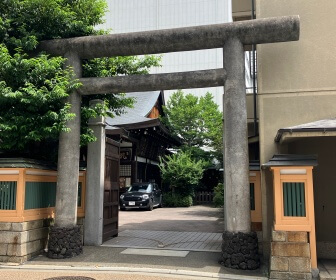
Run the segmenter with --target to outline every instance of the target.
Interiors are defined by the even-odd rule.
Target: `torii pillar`
[[[222,263],[227,267],[239,269],[255,269],[260,266],[260,262],[258,254],[258,239],[256,233],[251,231],[250,197],[249,180],[249,168],[248,141],[246,100],[245,73],[245,60],[243,44],[236,38],[231,38],[225,44],[223,50],[223,65],[227,75],[224,85],[225,92],[223,98],[224,128],[224,186],[225,190],[224,201],[224,220],[225,230],[223,234],[222,255]]]
[[[224,135],[225,157],[224,164],[225,174],[225,230],[223,236],[223,264],[229,267],[241,269],[256,269],[259,265],[259,261],[257,245],[258,241],[255,233],[250,233],[250,211],[248,173],[248,157],[246,96],[244,74],[244,45],[295,41],[299,39],[300,22],[298,16],[288,16],[283,17],[201,26],[131,33],[81,37],[65,39],[59,39],[41,42],[39,49],[46,51],[53,55],[63,56],[68,53],[75,54],[78,59],[87,59],[103,57],[153,54],[216,48],[224,48],[224,69],[217,69],[180,73],[149,75],[140,75],[104,78],[90,78],[80,79],[83,85],[75,94],[90,95],[127,92],[161,90],[223,86],[225,90],[224,101],[225,131]],[[65,155],[64,151],[68,151],[73,156],[59,157],[59,167],[63,166],[64,173],[59,171],[58,188],[67,188],[69,193],[77,194],[77,186],[70,176],[78,178],[78,163],[79,145],[77,140],[79,136],[79,129],[73,129],[60,147],[59,152]],[[74,224],[76,212],[73,204],[75,199],[66,200],[56,208],[56,225],[70,229]],[[79,109],[78,98],[74,98],[73,108]],[[79,128],[80,118],[76,117],[73,121]],[[73,65],[76,73],[78,67],[77,62]],[[57,193],[68,193],[63,190],[58,190]],[[85,226],[91,226],[86,220]],[[62,220],[57,221],[59,214]]]

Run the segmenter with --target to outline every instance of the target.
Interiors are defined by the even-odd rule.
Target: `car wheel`
[[[120,207],[120,211],[125,211],[127,209],[124,207]]]
[[[150,211],[154,210],[153,209],[153,200],[149,200],[151,201],[149,202],[147,210]]]
[[[160,202],[158,206],[158,208],[162,208],[163,207],[162,202],[162,194],[160,197]]]

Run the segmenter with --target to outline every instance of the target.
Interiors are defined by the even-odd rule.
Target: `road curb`
[[[146,268],[122,267],[116,267],[94,266],[84,266],[86,267],[78,266],[38,265],[23,264],[23,265],[6,265],[0,265],[0,269],[15,270],[46,270],[50,271],[54,270],[67,271],[91,271],[108,272],[131,273],[155,274],[166,275],[185,276],[189,276],[203,278],[223,279],[238,280],[268,280],[268,277],[260,277],[243,275],[227,274],[205,272],[197,271],[193,271],[177,269],[168,269]]]

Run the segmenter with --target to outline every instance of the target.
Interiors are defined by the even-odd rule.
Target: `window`
[[[283,186],[284,216],[300,217],[304,217],[306,216],[305,195],[305,186],[303,182],[285,182],[284,181]]]

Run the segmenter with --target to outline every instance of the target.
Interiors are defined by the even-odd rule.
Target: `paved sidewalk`
[[[40,256],[15,268],[26,269],[24,268],[35,269],[54,269],[64,270],[64,268],[83,271],[105,271],[122,273],[126,272],[136,274],[151,273],[155,273],[163,276],[184,275],[189,277],[194,276],[212,279],[267,279],[263,277],[267,269],[264,267],[255,271],[245,271],[229,269],[222,266],[217,262],[220,258],[220,253],[216,252],[194,252],[190,251],[185,257],[173,257],[153,255],[143,255],[123,254],[124,248],[120,248],[85,246],[83,254],[72,259],[58,260],[49,259],[44,256]],[[0,272],[1,274],[1,269],[6,268],[2,265]],[[143,279],[141,278],[133,278],[136,279]]]
[[[110,246],[85,246],[83,254],[74,258],[61,260],[48,259],[43,254],[19,266],[0,265],[0,280],[22,280],[45,280],[53,276],[79,276],[83,278],[62,278],[66,280],[81,280],[90,277],[95,280],[116,279],[130,280],[137,279],[146,280],[201,279],[262,280],[266,280],[267,266],[255,271],[244,271],[225,268],[218,263],[221,256],[220,252],[222,225],[222,210],[204,206],[196,206],[186,209],[156,209],[150,212],[128,211],[120,213],[120,236],[107,242]],[[123,243],[121,248],[116,243]],[[144,242],[147,237],[147,243]]]

